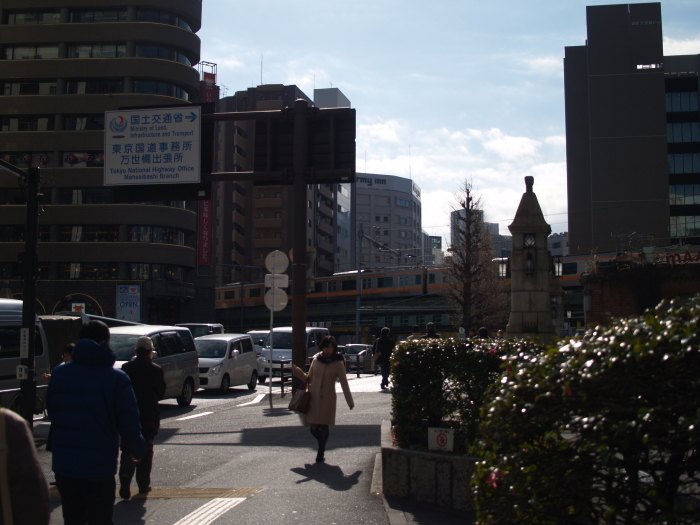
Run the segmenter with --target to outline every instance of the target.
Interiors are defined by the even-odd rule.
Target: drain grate
[[[261,488],[157,488],[153,488],[151,492],[144,494],[138,494],[137,490],[134,486],[132,489],[132,499],[171,499],[180,498],[203,499],[226,498],[247,498],[263,489]],[[58,491],[55,486],[51,486],[50,491],[52,497],[60,497]]]

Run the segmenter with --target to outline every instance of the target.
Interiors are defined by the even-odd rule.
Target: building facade
[[[411,267],[416,266],[423,255],[421,191],[417,184],[410,179],[396,176],[361,173],[357,173],[355,186],[356,196],[356,230],[362,229],[364,235],[372,237],[375,243],[362,238],[361,251],[361,259],[364,269]],[[357,269],[352,266],[348,269]]]
[[[40,217],[38,310],[50,313],[65,310],[78,310],[105,316],[130,316],[142,322],[170,323],[200,320],[213,314],[213,282],[197,266],[198,204],[184,201],[166,188],[124,194],[103,185],[104,139],[104,111],[123,108],[188,106],[199,99],[200,79],[195,66],[200,60],[201,1],[186,0],[154,0],[143,6],[121,0],[78,0],[70,3],[54,0],[0,0],[0,120],[0,157],[22,168],[40,167],[45,208]],[[22,290],[19,254],[24,250],[25,196],[13,176],[0,171],[0,278],[9,280],[16,297]],[[121,292],[131,291],[129,307]]]
[[[661,3],[587,6],[588,39],[585,46],[566,47],[564,63],[567,146],[567,173],[570,251],[572,255],[608,252],[628,248],[632,239],[641,246],[663,246],[700,240],[700,195],[696,196],[700,181],[700,119],[698,109],[698,56],[663,56]]]
[[[221,285],[232,282],[260,282],[266,257],[273,249],[288,253],[292,247],[293,202],[291,185],[270,184],[256,181],[216,182],[214,189],[215,237],[217,245],[217,283]],[[351,184],[314,184],[307,187],[307,245],[316,249],[315,275],[331,275],[350,260]],[[221,122],[217,126],[215,172],[255,171],[255,120]],[[237,92],[234,96],[221,98],[217,111],[224,112],[277,110],[292,107],[298,98],[314,103],[295,85],[268,84]],[[323,90],[325,104],[350,103],[337,89]]]

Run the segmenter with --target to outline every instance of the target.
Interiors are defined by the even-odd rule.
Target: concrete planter
[[[428,505],[433,505],[463,513],[474,513],[474,504],[469,485],[477,458],[447,455],[443,453],[425,452],[403,449],[394,446],[391,437],[391,422],[383,421],[381,430],[382,488],[384,496],[402,498]]]

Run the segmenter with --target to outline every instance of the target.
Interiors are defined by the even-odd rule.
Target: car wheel
[[[265,384],[267,378],[262,376],[261,376],[259,377],[258,378],[258,382],[261,384]]]
[[[222,379],[221,384],[219,391],[220,394],[224,395],[224,394],[228,393],[230,386],[230,379],[228,375],[226,373]]]
[[[187,379],[183,387],[181,395],[176,398],[178,405],[183,406],[187,406],[191,403],[193,396],[194,390],[193,383],[191,379]]]
[[[252,391],[256,389],[256,384],[258,380],[257,373],[256,371],[252,371],[251,379],[247,386],[250,391]]]

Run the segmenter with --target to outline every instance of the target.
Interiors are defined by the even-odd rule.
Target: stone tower
[[[563,314],[561,305],[563,292],[557,278],[554,274],[552,258],[547,248],[547,239],[552,229],[545,220],[536,195],[533,191],[534,177],[525,177],[526,191],[523,195],[514,219],[509,229],[513,237],[513,247],[510,257],[511,285],[511,311],[506,331],[508,337],[520,337],[539,336],[543,342],[550,342],[554,335],[562,336]]]

